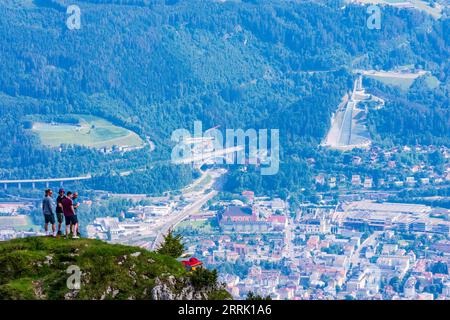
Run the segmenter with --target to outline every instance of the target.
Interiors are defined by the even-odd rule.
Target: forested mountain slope
[[[388,69],[401,65],[414,64],[434,73],[443,84],[448,84],[449,58],[449,19],[435,20],[420,12],[383,7],[381,31],[366,28],[367,12],[362,6],[345,6],[337,1],[318,3],[311,2],[259,1],[226,2],[185,0],[175,1],[78,1],[82,13],[81,30],[70,30],[65,26],[67,1],[23,1],[7,0],[0,3],[0,133],[0,177],[11,178],[69,175],[90,172],[109,176],[112,171],[127,167],[146,168],[139,175],[139,183],[135,183],[136,175],[116,179],[108,185],[106,177],[96,181],[103,188],[128,185],[133,191],[144,186],[148,192],[160,192],[158,182],[170,180],[164,187],[177,187],[191,178],[190,170],[180,166],[154,172],[149,164],[158,160],[168,160],[171,148],[170,134],[176,128],[191,128],[195,119],[203,121],[204,128],[219,125],[223,128],[276,128],[280,130],[282,166],[280,174],[295,185],[307,180],[307,168],[302,160],[308,148],[319,143],[329,126],[329,118],[343,95],[352,85],[354,67]],[[50,115],[67,113],[90,114],[100,116],[152,139],[156,144],[156,151],[152,153],[147,149],[123,155],[103,155],[91,149],[66,146],[60,153],[41,146],[37,138],[25,129],[21,121],[25,115]]]

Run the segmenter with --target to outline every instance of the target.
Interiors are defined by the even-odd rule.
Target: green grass
[[[0,286],[0,296],[7,299],[18,300],[31,300],[36,299],[34,292],[33,279],[29,278],[23,278],[14,280],[4,285]]]
[[[433,90],[433,89],[437,88],[440,84],[440,81],[434,76],[427,76],[425,80],[425,82],[429,88]]]
[[[196,187],[195,185],[194,191],[197,192],[203,190],[204,186],[210,183],[212,179],[211,175],[207,174],[204,178]]]
[[[386,85],[393,86],[397,86],[401,88],[401,89],[405,91],[409,90],[409,89],[416,79],[420,78],[422,77],[407,77],[403,78],[399,77],[391,77],[387,75],[386,76],[374,75],[366,75],[364,76],[381,82]],[[424,75],[425,79],[425,82],[430,89],[434,89],[440,85],[440,81],[434,76],[430,75]]]
[[[127,129],[115,125],[104,119],[87,115],[70,115],[79,119],[79,125],[65,124],[61,123],[39,122],[34,122],[32,132],[38,134],[42,144],[52,147],[58,147],[62,144],[74,145],[78,145],[95,148],[100,148],[116,146],[123,146],[138,147],[144,144],[143,140],[135,133]]]
[[[0,243],[0,297],[24,299],[35,296],[31,290],[31,279],[40,279],[49,299],[62,299],[69,290],[65,284],[69,275],[65,272],[70,265],[77,265],[88,278],[82,286],[77,298],[83,299],[100,298],[107,288],[111,287],[119,291],[117,298],[127,299],[130,295],[136,298],[144,298],[145,288],[148,293],[154,283],[155,278],[164,274],[169,274],[179,277],[186,275],[186,271],[177,260],[135,247],[108,244],[98,240],[83,239],[77,240],[68,240],[61,238],[34,237],[34,238],[17,239],[8,242]],[[135,257],[130,254],[141,252],[139,256]],[[48,257],[52,258],[48,264]]]
[[[174,258],[162,255],[136,247],[105,243],[99,240],[87,239],[70,240],[62,238],[38,237],[23,238],[0,243],[0,299],[47,299],[54,300],[65,299],[67,294],[73,294],[74,290],[67,288],[67,281],[70,275],[67,271],[68,267],[73,265],[79,267],[82,273],[81,278],[81,288],[73,299],[151,299],[150,293],[155,284],[156,278],[163,279],[171,275],[179,281],[177,285],[182,286],[189,282],[190,276],[181,263]],[[210,292],[215,296],[225,296],[221,288]]]
[[[367,75],[365,77],[373,79],[381,82],[386,85],[393,86],[397,86],[401,88],[402,90],[407,91],[411,86],[415,80],[414,78],[402,78],[385,76]]]
[[[188,220],[184,220],[177,225],[176,230],[178,233],[182,230],[187,230],[197,231],[201,233],[209,233],[213,231],[210,220],[191,220],[193,221]]]
[[[211,182],[212,178],[211,175],[208,174],[200,178],[201,180],[195,182],[199,182],[193,186],[189,186],[183,190],[186,193],[193,192],[197,192],[203,190],[205,185],[206,185]]]

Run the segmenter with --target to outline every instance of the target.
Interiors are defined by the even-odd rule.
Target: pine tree
[[[268,295],[264,297],[260,295],[253,293],[255,292],[249,291],[247,295],[246,300],[272,300],[270,296],[271,295]]]
[[[181,240],[182,240],[182,236],[178,234],[179,235],[173,235],[173,230],[169,230],[167,234],[164,238],[164,242],[161,245],[157,250],[158,253],[161,254],[170,256],[176,258],[180,257],[183,254],[184,250],[184,245]]]

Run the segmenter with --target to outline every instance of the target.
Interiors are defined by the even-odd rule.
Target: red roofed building
[[[185,260],[181,261],[183,265],[184,265],[187,270],[191,271],[191,270],[193,271],[202,266],[204,264],[196,258],[195,257],[191,257],[189,260]]]
[[[283,215],[271,215],[267,220],[271,225],[274,229],[278,230],[282,230],[284,228],[286,221],[286,217]]]

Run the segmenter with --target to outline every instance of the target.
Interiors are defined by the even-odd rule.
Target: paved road
[[[201,209],[202,206],[215,196],[217,195],[217,191],[214,190],[206,194],[192,203],[186,206],[183,210],[176,214],[170,217],[170,220],[161,227],[154,242],[152,246],[152,250],[156,250],[162,242],[164,237],[170,229],[174,228],[178,224],[190,215]]]
[[[286,216],[285,233],[285,239],[284,237],[285,244],[283,250],[283,257],[293,259],[295,258],[294,251],[294,244],[293,242],[295,238],[295,234],[294,231],[295,227],[293,223],[292,219],[289,215],[289,212],[284,215]]]
[[[163,240],[164,237],[170,229],[172,229],[182,221],[192,214],[196,213],[201,207],[218,194],[218,191],[214,190],[209,192],[202,195],[197,199],[193,202],[189,204],[185,207],[179,212],[173,215],[168,217],[169,220],[160,228],[152,245],[152,250],[156,250]],[[187,188],[185,188],[183,192],[184,196],[190,196],[204,192],[213,186],[218,179],[227,171],[225,170],[208,170],[203,172],[202,176]],[[211,179],[208,184],[203,185],[203,189],[198,192],[185,192],[192,188],[192,186],[198,186],[199,182],[207,176],[205,175],[210,175]]]

